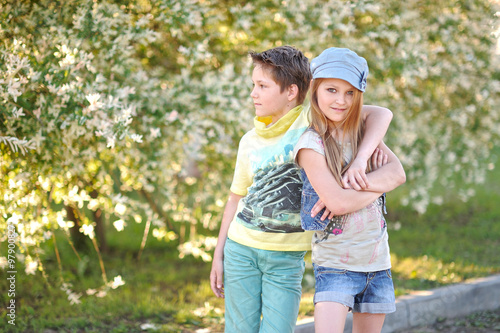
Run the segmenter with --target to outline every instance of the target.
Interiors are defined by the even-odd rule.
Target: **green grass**
[[[158,328],[157,332],[190,332],[202,327],[220,328],[224,307],[223,300],[213,297],[208,280],[211,265],[191,257],[180,260],[174,246],[150,238],[140,260],[136,260],[140,245],[143,225],[135,225],[120,234],[114,230],[109,230],[109,252],[103,255],[108,281],[121,274],[125,285],[109,290],[106,297],[85,296],[86,289],[97,289],[103,285],[98,259],[95,252],[79,253],[83,260],[79,261],[62,235],[58,234],[58,247],[63,263],[63,279],[72,283],[72,291],[81,294],[81,304],[69,305],[66,294],[61,290],[60,276],[51,240],[42,256],[47,271],[51,272],[46,282],[39,271],[36,275],[27,275],[19,269],[16,278],[16,326],[7,325],[5,305],[9,301],[6,292],[0,295],[1,310],[0,332],[42,332],[46,330],[62,332],[143,332],[140,325],[149,324]],[[6,281],[2,278],[0,289],[6,290]]]
[[[396,290],[397,294],[402,294],[414,289],[426,289],[463,281],[467,279],[500,272],[500,260],[498,256],[498,249],[500,245],[500,208],[497,204],[500,200],[500,169],[489,171],[486,184],[476,187],[476,195],[465,204],[455,197],[452,190],[443,205],[431,205],[424,215],[419,216],[402,208],[396,209],[393,214],[388,216],[390,220],[401,226],[398,230],[390,230],[390,243],[394,269]]]
[[[18,273],[16,279],[16,327],[8,325],[5,310],[8,299],[6,291],[0,294],[0,332],[41,332],[48,330],[63,332],[142,332],[141,325],[150,324],[157,328],[157,332],[194,332],[202,328],[208,328],[213,332],[222,331],[224,301],[213,296],[208,281],[210,264],[191,257],[180,259],[173,245],[150,238],[140,260],[136,260],[142,236],[144,224],[130,224],[121,234],[110,228],[108,232],[110,252],[103,254],[108,280],[120,274],[126,284],[109,292],[105,298],[82,295],[80,304],[70,305],[65,294],[60,288],[60,277],[52,241],[48,241],[44,253],[40,254],[49,275],[46,282],[41,273],[27,276],[21,271],[22,264],[18,263]],[[417,290],[424,290],[500,272],[500,260],[497,252],[500,247],[500,208],[497,204],[500,200],[500,169],[489,172],[487,184],[477,187],[477,195],[466,203],[460,202],[450,195],[442,206],[430,205],[426,214],[418,215],[408,208],[398,206],[389,200],[388,220],[394,280],[397,296]],[[84,294],[88,288],[96,289],[103,285],[96,253],[92,250],[81,254],[82,262],[78,260],[62,235],[58,234],[58,246],[63,263],[63,278],[73,283],[73,291]],[[312,298],[314,291],[314,279],[309,258],[303,284],[303,298],[301,303],[300,318],[313,314]],[[6,280],[2,278],[0,282],[0,290],[8,290]],[[388,197],[394,201],[398,194],[396,190]]]

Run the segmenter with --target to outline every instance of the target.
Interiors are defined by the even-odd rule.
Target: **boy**
[[[254,66],[252,77],[254,87],[251,93],[255,108],[254,128],[242,137],[239,146],[234,176],[221,224],[210,275],[211,287],[217,297],[225,297],[226,332],[294,332],[301,296],[301,282],[305,266],[303,258],[310,246],[312,232],[301,229],[300,214],[302,180],[293,159],[293,149],[299,138],[309,125],[308,116],[302,105],[312,78],[308,59],[298,50],[289,46],[281,46],[259,53],[250,53]],[[364,171],[368,159],[385,134],[393,115],[385,108],[364,106],[364,112],[368,112],[365,139],[357,156],[357,163],[346,182],[355,188],[359,185],[367,186]]]

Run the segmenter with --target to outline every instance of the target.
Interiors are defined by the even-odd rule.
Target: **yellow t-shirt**
[[[240,201],[234,218],[228,232],[228,237],[232,240],[244,245],[260,249],[282,251],[300,251],[309,250],[313,232],[301,229],[300,216],[302,183],[299,170],[294,161],[293,150],[301,135],[309,125],[307,113],[301,105],[291,110],[274,124],[268,127],[265,119],[254,118],[255,128],[244,135],[240,142],[233,181],[230,189],[233,193],[244,196]]]

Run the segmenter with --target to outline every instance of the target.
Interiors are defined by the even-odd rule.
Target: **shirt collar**
[[[271,117],[261,117],[255,116],[254,121],[255,129],[257,134],[265,138],[269,138],[277,136],[286,132],[289,128],[294,122],[300,114],[303,109],[303,105],[299,105],[289,111],[275,123],[268,127],[267,127],[271,122]]]

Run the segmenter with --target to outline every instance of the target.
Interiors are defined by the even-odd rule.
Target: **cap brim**
[[[316,69],[313,74],[313,79],[322,78],[332,78],[341,79],[350,83],[352,86],[361,91],[364,91],[361,86],[361,79],[363,75],[354,69],[346,68],[346,66],[338,66],[334,64],[328,64],[321,66]]]

